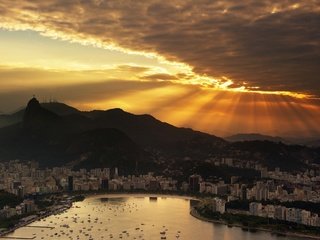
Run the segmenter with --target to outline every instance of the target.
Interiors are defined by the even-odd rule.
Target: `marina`
[[[17,229],[13,232],[1,238],[0,239],[51,239],[78,240],[87,239],[91,240],[95,239],[137,239],[141,240],[166,239],[217,239],[264,240],[268,239],[272,240],[295,239],[272,235],[270,233],[262,232],[251,233],[235,227],[231,228],[221,224],[214,224],[202,221],[190,215],[190,210],[194,202],[187,198],[179,197],[150,196],[144,195],[105,195],[101,196],[95,195],[87,198],[82,202],[75,202],[70,209],[56,213],[43,219],[39,219],[27,225]]]

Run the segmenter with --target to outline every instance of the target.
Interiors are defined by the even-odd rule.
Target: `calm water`
[[[261,232],[253,233],[247,232],[235,227],[230,228],[224,225],[204,222],[189,215],[191,200],[177,197],[159,197],[152,199],[145,195],[104,195],[90,197],[81,202],[75,203],[71,209],[59,215],[47,217],[47,218],[33,223],[26,227],[20,228],[7,237],[20,237],[38,239],[143,239],[147,240],[160,239],[173,239],[196,240],[214,239],[215,240],[271,240],[296,239],[290,238],[278,237],[269,233]],[[52,227],[50,228],[40,228],[39,226]]]

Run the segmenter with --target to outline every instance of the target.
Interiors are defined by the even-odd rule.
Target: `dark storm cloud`
[[[151,1],[134,1],[114,0],[102,1],[74,0],[24,1],[0,0],[0,20],[2,26],[26,24],[31,27],[40,27],[82,37],[92,37],[107,43],[111,42],[116,43],[123,47],[135,50],[156,52],[171,60],[184,62],[193,67],[195,72],[215,77],[226,76],[235,81],[235,85],[241,85],[244,81],[250,86],[258,86],[262,90],[281,91],[293,91],[314,94],[320,97],[320,39],[320,2],[316,0],[310,1],[300,1],[290,0],[278,1],[264,0],[258,1],[248,0],[239,2],[235,0],[225,1],[193,0]]]

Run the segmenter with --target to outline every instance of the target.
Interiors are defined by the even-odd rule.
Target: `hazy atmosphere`
[[[319,22],[319,1],[300,1],[288,0],[279,2],[266,0],[260,1],[188,1],[176,0],[168,2],[154,1],[105,1],[101,0],[83,1],[76,0],[72,1],[53,0],[47,1],[12,1],[0,0],[0,109],[1,113],[11,113],[24,106],[27,100],[35,94],[40,101],[55,100],[69,104],[82,110],[121,108],[134,113],[147,113],[175,125],[189,127],[222,136],[243,132],[258,132],[271,135],[292,136],[318,136],[320,132],[318,121],[320,117],[319,67],[320,63]]]
[[[115,239],[148,240],[285,240],[320,239],[320,0],[170,0],[0,0],[0,239],[93,240]]]

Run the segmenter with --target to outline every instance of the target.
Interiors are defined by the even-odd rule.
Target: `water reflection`
[[[158,198],[157,200],[157,197],[149,197],[149,201],[152,202],[157,202]]]
[[[212,240],[229,240],[233,239],[246,240],[271,240],[290,239],[275,236],[268,233],[262,232],[252,233],[243,231],[237,227],[229,228],[225,225],[208,223],[198,220],[190,215],[190,209],[197,201],[175,197],[150,196],[144,195],[135,196],[125,195],[107,195],[102,196],[93,196],[86,199],[82,202],[75,203],[72,208],[62,214],[54,215],[40,221],[35,222],[26,227],[20,228],[7,237],[21,237],[33,239],[100,239],[143,239],[147,240],[160,239],[169,239],[204,240],[208,239]]]
[[[120,203],[125,202],[129,199],[125,197],[121,198],[123,197],[117,197],[111,198],[113,197],[103,197],[101,198],[96,199],[99,200],[103,203],[106,202],[119,204]]]

